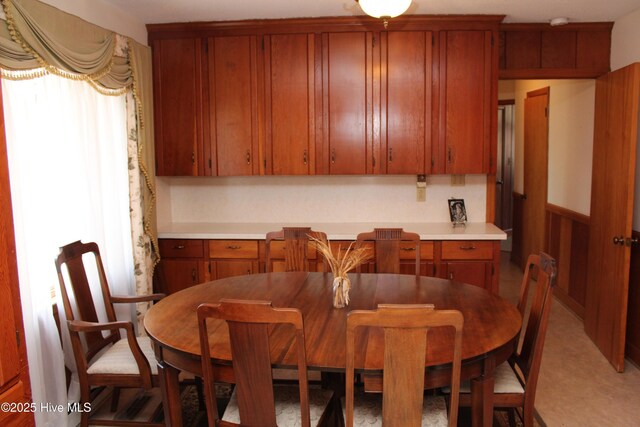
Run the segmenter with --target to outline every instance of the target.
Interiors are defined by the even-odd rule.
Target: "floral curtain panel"
[[[101,93],[108,95],[118,95],[129,92],[127,100],[128,122],[131,217],[133,233],[134,262],[136,267],[136,293],[142,295],[151,293],[153,269],[159,260],[155,216],[155,197],[152,107],[151,53],[148,47],[82,20],[36,0],[1,0],[5,19],[0,21],[0,71],[3,79],[22,79],[33,78],[50,73],[73,79],[86,81]],[[142,316],[148,307],[139,305],[138,312]]]

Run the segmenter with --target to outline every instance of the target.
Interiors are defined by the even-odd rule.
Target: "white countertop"
[[[371,231],[375,228],[402,228],[406,231],[418,233],[422,240],[503,240],[507,238],[506,233],[493,224],[485,223],[467,223],[464,227],[460,226],[454,227],[449,222],[444,223],[308,223],[304,224],[294,223],[175,223],[165,226],[159,226],[158,238],[205,239],[264,239],[267,232],[279,230],[285,226],[309,226],[315,231],[322,231],[326,233],[329,240],[355,240],[358,233],[362,232]]]

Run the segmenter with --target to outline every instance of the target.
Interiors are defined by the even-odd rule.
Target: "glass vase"
[[[336,276],[333,281],[333,308],[342,308],[349,304],[350,279],[347,276]]]

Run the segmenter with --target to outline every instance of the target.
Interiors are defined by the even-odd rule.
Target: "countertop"
[[[264,239],[267,232],[279,230],[285,226],[309,226],[315,231],[322,231],[326,233],[329,240],[355,240],[359,232],[371,231],[375,228],[402,228],[406,231],[418,233],[422,240],[506,240],[506,233],[493,224],[487,223],[468,223],[464,226],[453,227],[451,223],[442,222],[440,223],[308,223],[304,224],[282,223],[175,223],[159,227],[158,238],[193,239]]]

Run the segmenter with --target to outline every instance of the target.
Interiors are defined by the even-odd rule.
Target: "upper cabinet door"
[[[431,128],[432,106],[432,32],[425,32],[394,31],[381,34],[381,65],[382,75],[380,136],[382,149],[381,154],[382,170],[388,174],[422,174],[431,172]]]
[[[209,107],[210,167],[209,174],[221,176],[255,175],[259,174],[258,95],[257,36],[230,36],[208,38],[208,69]]]
[[[202,44],[200,39],[185,38],[177,39],[155,40],[152,44],[153,52],[155,145],[157,169],[157,175],[181,176],[194,176],[202,173],[203,168],[202,153],[203,128],[202,119],[202,82],[201,78],[202,62]]]
[[[373,135],[372,89],[373,69],[372,65],[373,35],[369,32],[345,32],[343,33],[326,33],[322,34],[323,98],[323,160],[324,172],[330,174],[362,174],[373,173],[372,139]]]
[[[316,144],[316,102],[321,100],[320,96],[316,97],[315,92],[316,70],[315,65],[316,47],[315,36],[311,34],[284,34],[264,36],[265,54],[265,83],[266,170],[275,175],[302,175],[315,174]]]
[[[470,30],[440,32],[440,100],[439,153],[436,160],[445,166],[440,166],[438,171],[450,174],[477,174],[490,172],[491,142],[491,123],[495,115],[491,108],[493,92],[492,87],[493,76],[492,31],[487,31]]]

